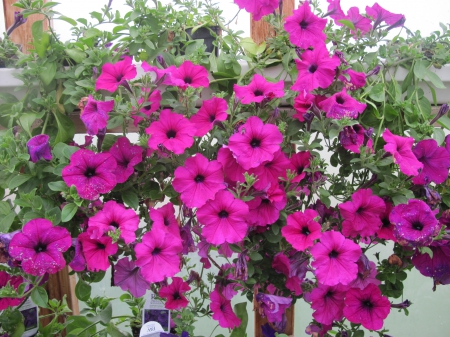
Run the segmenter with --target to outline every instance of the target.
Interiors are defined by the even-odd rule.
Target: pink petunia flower
[[[28,152],[30,156],[30,160],[34,163],[38,162],[41,158],[48,161],[52,160],[51,148],[49,144],[49,136],[45,134],[41,134],[33,137],[27,142],[27,146]]]
[[[88,233],[94,238],[98,239],[103,236],[106,232],[118,229],[120,230],[120,237],[124,240],[126,244],[132,243],[136,240],[136,236],[135,232],[138,228],[139,224],[139,217],[133,209],[126,209],[124,205],[116,203],[118,202],[111,200],[104,204],[103,209],[98,212],[93,216],[89,218],[88,226]]]
[[[375,234],[382,224],[381,217],[385,210],[385,202],[379,197],[373,194],[370,189],[360,189],[352,194],[352,200],[341,204],[339,204],[341,215],[344,219],[342,226],[342,233],[348,237],[356,237],[357,235],[361,235],[361,237],[368,237]]]
[[[357,124],[352,126],[346,126],[339,134],[339,140],[341,144],[345,149],[355,153],[360,153],[360,147],[364,145],[369,148],[369,152],[370,150],[373,154],[373,143],[372,139],[367,137],[367,132],[361,125]]]
[[[418,160],[412,151],[412,147],[415,140],[411,137],[403,137],[392,134],[388,128],[383,132],[382,136],[386,143],[384,147],[385,151],[392,154],[394,159],[394,162],[398,164],[401,172],[407,175],[418,176],[419,170],[423,168],[423,164]]]
[[[357,72],[352,69],[347,69],[340,75],[338,79],[345,84],[345,87],[351,91],[354,91],[365,86],[366,84],[366,77],[365,73],[361,72]],[[346,75],[350,78],[348,79],[343,75]]]
[[[171,277],[180,271],[180,264],[181,260],[179,255],[183,249],[181,239],[167,232],[165,232],[159,229],[153,229],[145,234],[144,235],[141,242],[136,245],[135,250],[137,259],[136,264],[137,266],[141,267],[141,272],[144,278],[149,282],[158,282],[164,280],[165,277]]]
[[[117,163],[117,167],[115,171],[116,178],[118,183],[122,183],[126,182],[129,177],[134,173],[134,166],[142,162],[143,149],[137,145],[131,145],[129,139],[125,137],[119,137],[115,143],[110,147],[109,153],[115,158]]]
[[[26,273],[36,276],[40,276],[46,273],[53,274],[63,269],[66,263],[62,254],[68,250],[72,243],[69,231],[65,228],[53,225],[48,219],[38,218],[28,222],[23,226],[22,231],[13,236],[9,245],[9,253],[11,257],[21,262],[21,266]]]
[[[421,172],[411,180],[413,183],[419,185],[427,185],[432,182],[439,184],[443,183],[448,178],[450,165],[450,153],[443,147],[439,147],[437,143],[434,139],[428,139],[420,141],[414,148],[412,152],[413,152],[419,162],[423,163],[423,168]]]
[[[321,225],[314,220],[316,217],[320,217],[316,211],[307,208],[304,212],[299,211],[292,214],[288,215],[287,220],[287,225],[282,228],[282,234],[286,239],[293,247],[295,249],[299,251],[303,251],[309,247],[313,246],[315,240],[319,239],[322,235],[321,230],[322,229]]]
[[[259,196],[247,202],[247,204],[249,207],[249,212],[247,217],[247,221],[249,225],[258,226],[266,226],[272,224],[278,220],[281,210],[283,210],[287,203],[287,199],[285,191],[278,187],[278,185],[274,185],[269,188],[265,196]]]
[[[213,127],[215,122],[220,121],[224,121],[228,118],[227,110],[228,106],[226,101],[222,98],[213,97],[211,99],[203,101],[202,105],[198,112],[191,117],[190,121],[197,129],[195,136],[202,137],[208,133]]]
[[[81,198],[89,200],[95,200],[99,198],[100,194],[107,193],[113,189],[117,183],[115,172],[117,165],[116,161],[112,155],[108,153],[100,153],[96,154],[90,150],[80,149],[71,155],[70,164],[62,169],[62,177],[65,183],[69,186],[75,185],[78,193]]]
[[[193,137],[196,131],[196,127],[192,124],[183,115],[171,112],[169,109],[163,109],[160,114],[159,121],[154,122],[146,129],[146,133],[150,135],[150,138],[148,142],[150,149],[157,150],[161,144],[168,150],[176,154],[182,154],[185,150],[187,148],[191,147],[194,141]]]
[[[246,203],[239,199],[235,199],[231,192],[224,190],[220,190],[216,195],[214,200],[207,201],[206,204],[197,210],[197,215],[199,223],[203,225],[202,234],[209,243],[216,245],[226,243],[236,243],[242,241],[247,233],[248,227],[245,218],[248,213],[248,207]]]
[[[162,287],[159,292],[159,296],[166,299],[165,308],[171,310],[178,310],[187,306],[189,302],[183,294],[192,289],[181,277],[173,277],[170,285]]]
[[[272,263],[272,267],[276,272],[284,274],[286,277],[286,285],[285,283],[286,288],[292,291],[296,296],[300,296],[303,291],[301,287],[302,280],[304,277],[304,275],[299,275],[298,270],[293,265],[288,257],[281,252],[276,254]],[[300,259],[296,259],[297,263]]]
[[[284,97],[284,81],[282,80],[276,83],[268,82],[262,75],[256,74],[253,77],[251,82],[246,86],[242,86],[235,84],[233,88],[237,98],[240,99],[242,104],[260,103],[266,98],[271,98],[269,99]]]
[[[102,89],[107,91],[112,92],[116,91],[119,85],[123,85],[128,80],[134,79],[136,77],[137,73],[135,65],[132,64],[132,57],[126,56],[123,60],[115,63],[116,64],[107,63],[102,66],[102,72],[97,81],[95,91],[102,90]]]
[[[306,120],[304,118],[303,116],[307,111],[313,107],[315,99],[315,96],[309,93],[305,90],[300,90],[300,92],[298,96],[294,98],[294,108],[297,112],[292,117],[297,119],[302,122]]]
[[[252,116],[247,119],[246,123],[239,127],[239,131],[230,137],[229,142],[229,147],[237,161],[245,170],[259,166],[263,162],[272,160],[275,153],[280,149],[280,145],[283,140],[283,136],[276,126],[272,124],[264,124],[257,116]]]
[[[85,270],[86,268],[86,260],[83,253],[82,246],[81,242],[76,238],[72,240],[73,244],[72,244],[75,248],[75,250],[74,255],[72,260],[69,264],[70,268],[71,268],[75,271],[80,272]]]
[[[148,118],[150,118],[150,116],[153,112],[157,111],[160,107],[160,103],[162,99],[161,92],[158,90],[153,90],[149,96],[148,97],[146,103],[148,103],[149,104],[144,106],[138,111],[143,114]],[[137,116],[135,112],[130,116],[132,117],[134,126],[138,126],[138,123],[143,120],[144,120],[144,117],[138,115]],[[144,102],[144,97],[143,97],[138,100],[139,105],[143,104]]]
[[[145,294],[147,289],[150,289],[150,283],[145,280],[142,275],[141,269],[135,265],[135,261],[129,260],[126,256],[117,262],[114,267],[114,285],[120,287],[124,291],[128,291],[135,297],[141,297]]]
[[[330,58],[329,52],[325,46],[319,46],[312,50],[306,50],[301,55],[301,60],[295,58],[296,65],[298,72],[298,76],[295,82],[290,89],[302,92],[303,91],[309,92],[319,87],[326,88],[331,85],[335,77],[336,69],[340,64],[339,56],[334,55]]]
[[[377,236],[382,239],[389,240],[397,241],[394,235],[394,224],[389,220],[389,216],[394,206],[391,202],[385,201],[385,205],[386,207],[385,212],[382,213],[380,217],[382,222],[381,226],[377,232]]]
[[[181,199],[186,206],[190,208],[203,206],[207,200],[214,199],[217,192],[225,188],[224,179],[222,169],[222,165],[216,160],[210,161],[200,153],[198,153],[194,156],[186,159],[184,166],[181,166],[176,169],[174,173],[174,179],[172,183],[174,190],[181,194]]]
[[[265,162],[255,168],[248,170],[248,174],[254,174],[257,178],[256,182],[254,183],[253,187],[258,190],[262,190],[267,188],[278,184],[280,178],[286,178],[287,176],[286,171],[289,169],[293,170],[293,167],[290,161],[286,156],[285,153],[280,150],[274,153],[274,157],[271,161]]]
[[[113,255],[117,253],[118,247],[117,243],[113,243],[111,237],[107,236],[103,236],[99,238],[93,238],[86,232],[79,234],[78,239],[82,246],[84,256],[86,260],[88,271],[106,271],[110,267],[109,256]]]
[[[165,70],[167,75],[162,83],[164,84],[176,86],[184,90],[188,87],[198,88],[199,87],[209,87],[208,70],[202,66],[198,65],[194,65],[190,60],[185,60],[177,69],[175,66],[171,66]]]
[[[150,207],[149,212],[150,218],[153,222],[152,228],[156,229],[160,229],[171,233],[178,238],[180,235],[180,230],[179,225],[175,217],[175,211],[174,207],[172,203],[168,203],[157,209]]]
[[[434,236],[438,234],[440,227],[439,223],[435,216],[439,211],[439,209],[433,210],[424,202],[420,200],[412,199],[406,204],[400,204],[394,207],[389,217],[390,221],[395,225],[394,230],[394,234],[398,241],[405,244],[408,243],[414,246],[427,246],[431,243]]]
[[[146,72],[153,72],[155,75],[154,83],[156,83],[166,75],[167,71],[166,69],[161,69],[155,66],[150,65],[145,61],[143,61],[141,65],[142,69]]]
[[[298,9],[294,10],[293,15],[287,18],[283,28],[288,32],[291,43],[303,49],[307,49],[312,46],[314,48],[321,45],[324,45],[326,39],[326,35],[323,31],[326,25],[327,21],[326,19],[322,19],[313,14],[311,10],[308,2],[304,2]]]
[[[345,15],[341,8],[340,4],[340,0],[327,0],[327,1],[329,4],[327,10],[327,11],[324,16],[329,16],[333,18],[336,21],[344,18]],[[337,22],[335,24],[342,25]]]
[[[292,300],[292,298],[278,296],[261,293],[257,293],[255,297],[256,302],[259,307],[259,312],[262,317],[267,317],[268,322],[281,322],[283,314],[284,314],[286,309],[290,307]]]
[[[422,275],[433,278],[435,286],[438,284],[450,284],[450,247],[449,243],[442,245],[435,242],[429,246],[432,252],[432,257],[427,253],[422,253],[417,249],[411,261],[414,266]]]
[[[349,290],[346,294],[344,311],[344,315],[351,323],[359,323],[367,329],[374,330],[378,330],[382,328],[384,319],[388,316],[391,308],[390,300],[386,297],[382,296],[380,289],[375,284],[369,284],[365,289],[353,288]]]
[[[23,283],[23,278],[20,276],[12,276],[6,272],[2,270],[0,272],[0,290],[8,284],[17,290],[19,286],[19,285]],[[20,304],[24,299],[25,298],[19,298],[4,297],[0,298],[0,310],[4,310],[10,307],[16,306]]]
[[[311,308],[314,309],[313,316],[316,321],[323,324],[331,324],[335,321],[339,321],[343,318],[344,300],[348,287],[340,284],[333,286],[327,286],[319,283],[317,288],[313,289],[310,299],[311,299]]]
[[[335,286],[339,283],[346,285],[353,281],[357,275],[358,267],[356,263],[362,253],[361,248],[357,244],[350,240],[345,238],[340,232],[330,231],[322,234],[320,242],[315,244],[310,250],[311,254],[315,260],[310,264],[316,269],[315,273],[319,282],[325,285]]]
[[[86,105],[80,114],[80,118],[84,124],[86,128],[88,134],[92,136],[98,135],[99,131],[106,128],[109,116],[108,113],[112,111],[114,107],[114,100],[106,101],[97,101],[93,99],[92,95],[90,94]]]
[[[245,182],[244,174],[245,170],[238,164],[231,151],[227,146],[222,146],[218,152],[217,161],[222,164],[223,169],[225,176],[226,181],[235,182]]]
[[[361,33],[361,35],[364,35],[371,31],[372,27],[371,20],[363,16],[359,13],[359,8],[357,7],[351,7],[348,11],[346,16],[342,19],[348,20],[353,23],[354,27],[355,27],[356,31],[352,30],[351,31],[354,35],[358,35],[357,34],[358,29]]]
[[[366,6],[366,12],[368,16],[374,19],[373,29],[376,29],[380,23],[384,21],[387,24],[392,28],[403,25],[405,21],[405,16],[402,14],[395,14],[388,11],[383,8],[376,3],[372,7]]]
[[[290,159],[291,163],[292,164],[297,175],[293,180],[292,182],[299,182],[306,176],[306,172],[304,172],[304,169],[310,167],[311,155],[309,151],[300,151],[300,152],[293,154]]]
[[[232,329],[241,325],[241,321],[236,315],[233,311],[231,305],[231,301],[226,299],[225,297],[221,295],[217,289],[210,293],[210,299],[211,301],[210,308],[213,313],[212,318],[217,321],[222,328],[228,328]]]
[[[278,0],[234,0],[234,3],[238,5],[240,9],[244,9],[249,13],[253,14],[253,20],[258,21],[264,16],[273,13],[277,9],[279,5]]]
[[[335,94],[319,103],[319,107],[326,112],[326,117],[335,119],[350,118],[355,119],[366,109],[366,104],[361,103],[356,100],[346,93],[346,89],[344,87],[341,92],[335,93]]]

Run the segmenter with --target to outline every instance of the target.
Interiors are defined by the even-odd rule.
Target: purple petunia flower
[[[432,211],[426,203],[420,200],[412,199],[406,204],[400,204],[394,207],[388,219],[395,225],[394,234],[399,242],[408,243],[414,246],[428,246],[432,241],[433,236],[437,235],[440,227],[438,221],[435,216],[439,209]]]
[[[30,160],[35,163],[41,159],[44,159],[49,161],[52,160],[52,156],[51,149],[49,143],[49,136],[45,134],[41,134],[31,138],[27,143],[28,152],[30,156]]]
[[[261,293],[256,294],[256,301],[259,306],[259,312],[262,317],[267,317],[269,322],[281,322],[283,314],[284,314],[286,309],[290,307],[293,298],[289,298],[278,296]]]
[[[128,291],[135,297],[139,297],[143,296],[150,287],[150,283],[146,281],[143,277],[141,273],[141,268],[136,266],[134,261],[124,257],[118,261],[114,267],[114,285],[119,287],[124,291]]]
[[[72,243],[69,231],[66,228],[55,226],[47,219],[38,218],[30,221],[24,225],[21,233],[17,233],[11,240],[9,247],[9,252],[12,258],[22,262],[21,265],[24,271],[31,275],[40,276],[46,273],[53,274],[64,268],[66,264],[62,253],[68,250]]]
[[[62,175],[63,179],[68,186],[74,185],[82,199],[94,200],[98,199],[101,193],[107,193],[113,189],[117,182],[115,172],[117,165],[116,161],[112,155],[108,153],[100,153],[96,154],[89,150],[81,149],[72,154],[69,165],[62,170]]]
[[[106,128],[108,119],[109,118],[108,113],[113,110],[114,106],[114,100],[106,101],[97,101],[90,95],[85,107],[82,110],[80,117],[86,127],[88,134],[93,136],[98,135],[99,131]]]
[[[447,242],[444,246],[436,242],[429,246],[432,252],[432,257],[426,253],[422,254],[418,251],[416,251],[412,259],[413,265],[419,270],[422,275],[433,278],[435,284],[450,284],[450,246]]]
[[[335,94],[319,103],[319,107],[326,112],[326,117],[335,119],[350,118],[355,119],[366,109],[366,104],[359,102],[352,97],[346,93],[346,89],[344,87],[341,92],[335,93]]]
[[[417,176],[412,179],[412,183],[419,185],[426,185],[432,182],[439,184],[443,183],[448,177],[450,165],[450,153],[443,147],[439,147],[437,143],[434,139],[427,139],[421,141],[414,147],[413,152],[419,162],[423,163],[423,169]]]
[[[117,167],[115,171],[116,178],[118,183],[122,183],[126,182],[129,177],[134,173],[134,166],[142,162],[142,158],[143,150],[140,146],[136,145],[131,145],[129,140],[125,137],[121,137],[110,147],[109,153],[115,158],[117,163]]]

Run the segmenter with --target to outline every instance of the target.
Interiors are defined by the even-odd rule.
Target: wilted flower
[[[51,149],[49,143],[49,136],[45,134],[41,134],[31,138],[27,143],[28,152],[30,156],[30,160],[35,163],[42,159],[48,160],[52,160],[52,156]]]

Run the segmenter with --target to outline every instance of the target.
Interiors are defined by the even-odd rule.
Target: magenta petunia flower
[[[142,162],[143,149],[137,145],[131,145],[129,139],[125,137],[119,137],[115,143],[110,148],[109,152],[115,159],[117,163],[117,167],[115,171],[116,178],[118,183],[122,183],[126,182],[129,177],[134,173],[134,166]]]
[[[154,82],[156,83],[157,82],[165,76],[167,72],[167,69],[161,69],[155,66],[150,65],[145,61],[143,61],[141,65],[142,69],[146,72],[152,72],[156,75],[155,76]]]
[[[187,306],[189,302],[183,294],[192,289],[181,277],[172,277],[172,284],[162,287],[159,292],[159,296],[166,299],[165,308],[171,310],[178,310]]]
[[[225,121],[228,116],[227,112],[228,106],[226,101],[222,98],[213,97],[211,99],[203,101],[202,105],[198,112],[191,117],[190,121],[197,129],[195,136],[201,137],[207,134],[213,127],[215,122],[221,121]]]
[[[48,161],[52,160],[52,156],[51,149],[49,143],[49,136],[45,134],[41,134],[33,137],[27,142],[27,146],[28,152],[30,156],[30,160],[34,163],[38,162],[41,158]]]
[[[398,164],[401,172],[407,175],[418,176],[419,170],[423,168],[423,164],[418,160],[412,151],[412,146],[415,140],[411,137],[403,137],[392,134],[388,128],[383,132],[382,136],[386,143],[384,147],[385,151],[392,154],[394,158],[394,162]]]
[[[405,21],[405,16],[402,14],[395,14],[388,11],[383,8],[376,3],[372,7],[366,6],[366,14],[374,19],[373,29],[376,29],[380,23],[384,21],[387,24],[391,26],[391,28],[397,27],[403,25]]]
[[[247,204],[249,207],[249,212],[247,217],[247,221],[249,225],[258,226],[266,226],[272,224],[279,219],[280,212],[286,206],[287,200],[286,194],[284,190],[278,187],[278,184],[270,187],[264,196],[260,197],[259,196],[247,202]]]
[[[311,254],[315,260],[310,264],[316,269],[315,273],[319,282],[325,285],[335,286],[339,283],[346,285],[353,281],[357,275],[358,267],[356,263],[362,253],[361,248],[357,244],[350,240],[345,238],[341,233],[333,231],[323,233],[319,243],[316,243],[310,250]]]
[[[0,290],[8,284],[17,290],[19,286],[19,285],[23,283],[23,278],[20,276],[12,276],[6,272],[2,270],[0,272]],[[4,297],[0,298],[0,310],[4,310],[10,307],[16,306],[20,304],[24,299],[25,298],[17,298]]]
[[[352,288],[358,288],[362,290],[370,284],[378,285],[382,283],[376,278],[377,272],[376,264],[368,259],[365,254],[362,254],[357,262],[358,266],[358,273],[356,278],[349,286]]]
[[[335,93],[335,94],[319,103],[319,107],[326,112],[326,117],[335,119],[350,118],[356,119],[366,108],[366,104],[361,103],[356,100],[346,93],[346,89],[344,87],[341,92]]]
[[[345,87],[351,91],[354,91],[365,86],[366,84],[366,77],[365,73],[361,72],[357,72],[351,69],[347,69],[340,75],[338,79],[345,84]],[[348,79],[343,75],[346,75],[350,78]]]
[[[274,12],[278,8],[279,4],[278,0],[234,0],[234,3],[238,5],[240,9],[244,9],[249,13],[253,14],[253,20],[258,21],[263,17]]]
[[[267,81],[262,75],[256,74],[253,77],[251,82],[246,86],[242,86],[235,84],[233,88],[237,98],[240,99],[242,104],[261,103],[264,99],[268,99],[279,98],[284,96],[284,81],[280,80],[279,82],[274,83]]]
[[[422,254],[417,250],[414,254],[412,259],[412,263],[419,271],[422,275],[433,278],[435,284],[450,284],[450,246],[448,243],[444,245],[440,245],[435,242],[429,246],[432,252],[432,257],[426,253]]]
[[[353,288],[347,291],[345,300],[344,315],[351,323],[359,323],[368,330],[378,330],[382,328],[384,319],[388,316],[391,308],[390,300],[386,297],[382,296],[380,289],[375,284],[369,284],[365,289]]]
[[[161,144],[163,146],[168,150],[176,154],[182,154],[185,150],[187,148],[191,147],[194,141],[193,137],[196,131],[196,127],[192,124],[183,115],[171,112],[169,109],[163,109],[160,114],[159,121],[154,122],[146,129],[146,133],[150,135],[150,138],[148,142],[150,149],[157,150]]]
[[[375,234],[382,224],[381,217],[385,210],[385,202],[379,197],[373,194],[370,189],[360,189],[352,194],[352,200],[341,204],[339,204],[340,213],[344,220],[342,224],[342,233],[348,237],[355,237],[359,235],[362,237],[368,237]]]
[[[304,212],[299,211],[287,216],[287,225],[282,228],[282,235],[293,247],[295,250],[302,251],[314,245],[314,240],[318,239],[322,236],[321,229],[322,229],[321,225],[314,220],[314,219],[320,215],[315,211],[307,208]]]
[[[81,242],[76,238],[72,239],[73,245],[75,248],[75,250],[73,258],[69,265],[74,271],[79,272],[84,271],[86,268],[86,260],[84,256]]]
[[[145,294],[147,289],[150,289],[150,283],[146,281],[143,277],[141,273],[141,268],[137,267],[134,261],[124,257],[117,262],[114,267],[114,285],[120,287],[124,291],[128,291],[135,297],[141,297]]]
[[[248,170],[248,174],[254,174],[257,178],[257,179],[253,186],[255,189],[260,190],[266,189],[271,186],[277,185],[280,178],[288,178],[286,173],[288,169],[294,170],[290,160],[286,157],[285,153],[280,150],[274,153],[274,157],[271,161],[265,162],[255,168]]]
[[[380,217],[382,222],[381,226],[377,232],[377,236],[382,239],[389,240],[397,241],[394,235],[394,224],[389,220],[389,216],[392,211],[393,207],[394,207],[392,203],[390,202],[385,201],[385,205],[386,207],[385,212],[382,213]]]
[[[198,88],[199,87],[209,87],[208,70],[202,66],[198,65],[194,65],[190,60],[185,60],[177,69],[175,66],[171,66],[166,69],[166,73],[167,75],[162,83],[164,84],[176,86],[184,90],[188,87]]]
[[[262,317],[267,317],[268,322],[281,322],[283,314],[284,314],[286,309],[290,307],[292,300],[292,298],[278,296],[261,293],[257,293],[255,297],[256,302],[259,307],[259,312]]]
[[[311,155],[309,151],[300,151],[300,152],[293,154],[290,159],[291,163],[292,164],[297,175],[293,180],[292,182],[299,182],[305,177],[306,173],[304,169],[310,167]]]
[[[114,100],[106,101],[97,101],[93,99],[92,95],[90,95],[86,105],[80,114],[80,118],[84,124],[89,135],[93,136],[98,135],[99,131],[106,128],[109,116],[108,113],[112,111],[114,107]]]
[[[197,210],[197,215],[199,223],[203,225],[202,234],[209,243],[216,245],[226,243],[236,243],[242,241],[247,233],[248,227],[247,223],[245,219],[248,212],[248,207],[246,203],[239,199],[235,199],[232,193],[225,190],[220,190],[216,195],[214,200],[207,201],[206,204]]]
[[[230,137],[229,142],[229,147],[237,161],[245,170],[259,166],[263,162],[272,160],[275,153],[280,149],[280,145],[283,140],[283,136],[276,126],[272,124],[264,124],[257,116],[252,116],[247,119],[246,123],[239,127],[239,131]]]
[[[427,185],[431,182],[438,184],[443,183],[448,178],[450,165],[450,154],[445,147],[439,147],[437,143],[434,139],[427,139],[421,141],[413,148],[413,152],[416,157],[423,165],[422,171],[416,176],[412,180],[413,183],[419,185]]]
[[[80,149],[71,155],[70,164],[62,169],[62,177],[65,183],[69,186],[75,185],[78,193],[81,198],[91,200],[97,200],[101,194],[110,192],[115,186],[117,182],[115,172],[117,165],[116,161],[112,155],[108,153],[100,153],[96,154],[90,150]]]
[[[222,328],[228,328],[233,329],[241,325],[241,320],[237,317],[233,310],[231,306],[231,301],[226,299],[225,297],[221,295],[217,289],[210,293],[210,299],[211,301],[210,308],[213,313],[212,318],[217,321]]]
[[[92,238],[88,233],[84,232],[84,233],[79,234],[78,239],[82,246],[84,256],[86,260],[88,271],[106,271],[110,266],[109,257],[117,253],[118,247],[117,243],[113,243],[111,237],[107,236],[103,236],[99,238]]]
[[[207,200],[214,199],[217,192],[225,188],[223,172],[222,171],[222,165],[216,160],[210,161],[200,153],[198,153],[194,156],[186,159],[184,166],[181,166],[176,169],[174,173],[174,179],[172,183],[174,190],[181,194],[181,199],[186,206],[190,208],[203,206]]]
[[[400,204],[394,207],[389,217],[390,221],[395,225],[394,230],[394,235],[400,243],[408,243],[414,246],[427,246],[431,243],[434,236],[438,234],[440,227],[439,223],[435,215],[440,211],[437,209],[433,211],[426,203],[420,200],[410,199],[407,204]]]
[[[28,222],[23,226],[22,231],[13,236],[9,245],[9,255],[16,260],[21,261],[21,266],[26,273],[36,276],[40,276],[46,273],[53,274],[63,269],[66,264],[63,254],[72,244],[70,234],[66,228],[55,226],[47,219],[37,218]]]
[[[179,225],[175,217],[175,211],[174,207],[172,203],[168,203],[157,209],[150,207],[149,212],[150,218],[153,222],[152,228],[156,229],[160,229],[171,233],[178,238],[180,235],[180,230]]]
[[[316,321],[323,324],[331,324],[335,321],[339,321],[343,318],[344,300],[348,287],[340,284],[333,286],[327,286],[319,283],[317,288],[313,289],[310,296],[311,302],[311,308],[314,309],[313,316]]]
[[[326,39],[326,35],[323,31],[326,25],[327,21],[326,19],[322,19],[313,14],[310,8],[309,3],[305,1],[298,9],[294,10],[293,15],[287,18],[283,28],[288,32],[291,43],[303,49],[307,49],[312,46],[314,48],[321,45],[324,45]]]
[[[120,230],[120,237],[124,240],[126,244],[132,243],[136,240],[136,236],[135,232],[138,228],[139,224],[139,217],[133,209],[126,209],[124,205],[120,204],[112,200],[105,203],[102,209],[89,219],[88,226],[88,233],[94,238],[98,239],[103,236],[106,232],[111,231]]]
[[[341,144],[345,149],[355,153],[360,153],[360,147],[364,145],[369,148],[369,152],[370,150],[373,154],[373,142],[371,138],[370,138],[365,141],[367,137],[367,132],[361,125],[357,124],[352,126],[346,126],[339,134],[339,140]]]
[[[135,248],[136,256],[137,258],[136,265],[141,267],[141,272],[144,278],[149,282],[158,282],[164,280],[165,277],[171,277],[180,271],[180,266],[181,260],[179,255],[183,249],[181,239],[167,232],[165,232],[159,229],[153,229],[145,234],[143,235],[142,242],[137,244]]]
[[[355,27],[356,31],[352,30],[351,31],[354,35],[358,35],[357,34],[358,29],[361,33],[361,35],[364,35],[371,31],[372,27],[371,20],[363,16],[359,13],[359,8],[357,7],[351,7],[348,11],[346,16],[342,19],[348,20],[353,23],[354,27]]]
[[[329,16],[333,18],[336,21],[344,18],[345,15],[341,8],[340,4],[340,0],[327,0],[327,1],[329,4],[327,10],[327,11],[324,16]],[[335,24],[342,25],[337,22]]]
[[[298,268],[294,268],[290,260],[285,254],[281,252],[276,254],[272,263],[272,268],[278,273],[283,273],[286,277],[286,285],[285,283],[286,288],[292,291],[296,296],[300,296],[303,291],[301,287],[302,280],[305,275],[298,272]],[[300,258],[295,261],[302,260]]]
[[[300,90],[300,92],[298,96],[294,98],[294,108],[297,112],[292,117],[297,119],[302,122],[305,121],[304,115],[307,111],[313,107],[315,99],[315,96],[309,93],[305,90]]]
[[[244,182],[245,180],[244,174],[245,170],[238,164],[231,151],[227,146],[222,146],[218,152],[217,161],[222,164],[224,175],[225,173],[225,179],[233,183],[236,182]]]
[[[95,91],[102,90],[102,89],[107,91],[112,92],[116,91],[119,85],[126,83],[126,80],[130,80],[135,78],[137,74],[136,67],[132,63],[132,57],[126,56],[123,60],[115,63],[116,64],[107,63],[102,66],[102,72],[97,81]]]
[[[148,97],[146,103],[148,103],[149,104],[144,106],[138,111],[143,114],[148,118],[150,118],[150,116],[153,112],[157,111],[160,107],[160,103],[162,99],[161,92],[158,90],[153,90],[149,96]],[[144,120],[144,117],[138,115],[137,116],[135,112],[130,116],[132,117],[134,126],[138,126],[138,123],[143,120]],[[144,97],[143,97],[138,100],[139,105],[143,104],[144,102]]]
[[[333,55],[331,58],[328,51],[325,46],[319,46],[312,50],[306,50],[301,55],[301,60],[295,58],[296,65],[298,72],[298,76],[295,82],[290,89],[302,92],[303,91],[309,92],[319,87],[326,88],[331,85],[335,77],[336,69],[340,64],[339,56]]]

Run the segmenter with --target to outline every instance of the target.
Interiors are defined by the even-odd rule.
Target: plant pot
[[[192,28],[190,28],[186,29],[186,32],[192,40],[204,40],[204,44],[206,45],[206,52],[212,53],[214,51],[216,58],[219,54],[219,50],[215,47],[213,43],[216,39],[211,33],[212,30],[216,35],[221,35],[222,32],[219,26],[211,26],[209,27],[202,27],[198,29],[192,34]]]

